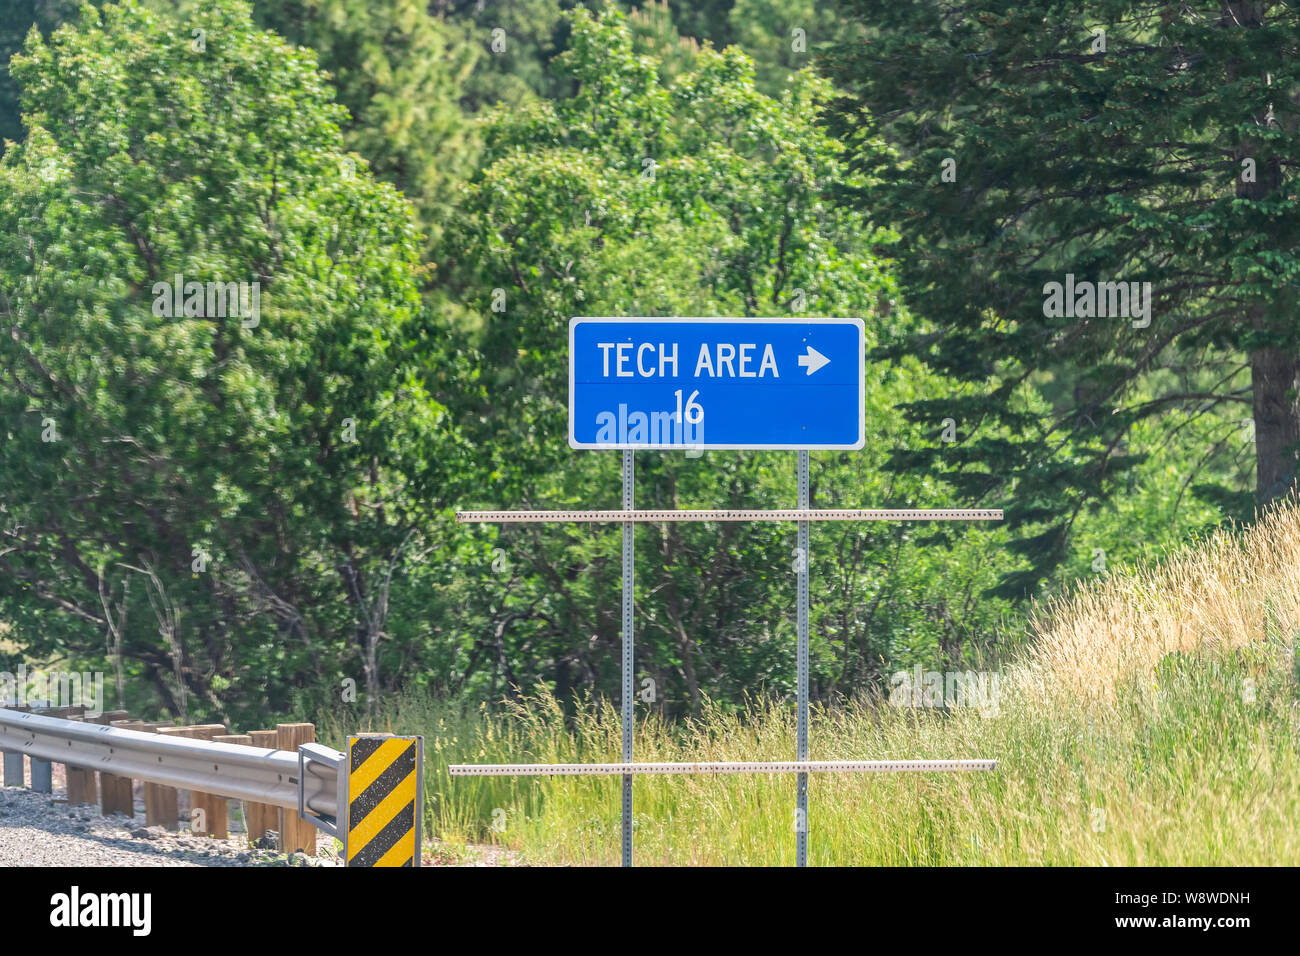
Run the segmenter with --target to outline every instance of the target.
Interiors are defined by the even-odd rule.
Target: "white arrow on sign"
[[[825,365],[828,364],[830,360],[811,346],[806,346],[807,354],[798,356],[797,362],[799,366],[806,366],[807,370],[806,374],[811,375]]]

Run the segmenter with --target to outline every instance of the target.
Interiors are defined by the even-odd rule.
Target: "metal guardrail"
[[[331,833],[341,807],[346,807],[346,773],[340,773],[345,755],[316,744],[304,745],[298,753],[147,733],[0,708],[0,750],[76,767],[219,796],[258,802],[297,811],[319,828]]]

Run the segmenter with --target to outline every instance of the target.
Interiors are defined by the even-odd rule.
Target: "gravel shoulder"
[[[290,855],[249,846],[242,832],[223,840],[143,826],[143,805],[138,806],[135,819],[119,814],[104,818],[92,805],[69,806],[57,779],[53,794],[43,794],[20,788],[0,788],[0,867],[33,866],[116,867],[230,867],[341,866],[332,837],[319,833],[316,858],[299,853]],[[422,866],[518,866],[517,854],[500,846],[484,845],[453,846],[426,843],[422,857]]]
[[[340,865],[334,853],[334,840],[321,833],[315,858],[300,854],[289,855],[250,847],[242,833],[223,840],[170,831],[160,827],[144,827],[142,813],[133,819],[120,814],[105,818],[92,806],[70,807],[58,789],[51,795],[14,788],[0,789],[0,867],[17,866],[151,867],[328,866]]]

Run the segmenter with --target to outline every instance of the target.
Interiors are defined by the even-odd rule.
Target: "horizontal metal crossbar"
[[[861,772],[914,772],[995,770],[997,760],[967,759],[960,760],[796,761],[612,763],[600,764],[489,764],[451,765],[448,769],[451,776],[517,776],[596,775],[698,774]]]
[[[775,509],[771,510],[650,510],[465,511],[457,513],[457,523],[619,522],[728,521],[919,521],[944,520],[952,521],[1003,520],[1003,510],[996,509]]]

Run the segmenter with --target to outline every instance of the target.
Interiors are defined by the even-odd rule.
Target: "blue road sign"
[[[570,323],[569,443],[573,448],[626,449],[860,449],[864,443],[864,325],[861,319],[575,318]]]

